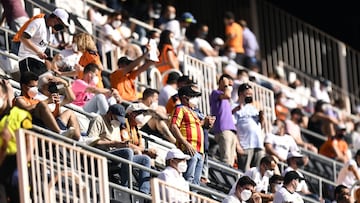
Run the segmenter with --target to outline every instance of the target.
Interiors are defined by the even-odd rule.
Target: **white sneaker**
[[[73,138],[75,134],[75,128],[74,127],[70,127],[69,129],[65,131],[61,131],[60,134],[64,136],[69,138]]]
[[[79,142],[90,146],[94,146],[100,139],[99,137],[95,137],[81,136],[79,140]]]

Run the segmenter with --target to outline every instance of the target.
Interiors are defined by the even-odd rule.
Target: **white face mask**
[[[151,109],[156,110],[158,107],[158,102],[152,102],[150,106]]]
[[[242,201],[246,201],[250,199],[252,195],[252,192],[250,190],[246,189],[244,189],[241,193],[241,195],[240,193],[241,199]]]
[[[121,124],[120,121],[116,120],[111,120],[111,124],[113,128],[119,128]]]
[[[234,52],[230,52],[228,56],[230,60],[231,59],[235,59],[236,57],[236,53]]]
[[[177,47],[178,43],[177,40],[173,39],[175,38],[170,38],[171,43],[173,47]]]
[[[189,104],[193,106],[197,106],[199,102],[199,97],[193,97],[189,99]]]
[[[32,87],[28,89],[30,90],[27,91],[27,93],[30,98],[34,98],[38,93],[38,88],[36,87]]]
[[[171,13],[169,16],[169,18],[170,20],[175,19],[176,15],[175,13]]]
[[[231,93],[233,90],[233,86],[229,86],[226,88],[230,90]]]
[[[96,85],[99,83],[99,77],[98,76],[94,76],[91,81],[91,84]]]
[[[116,20],[112,22],[112,26],[115,28],[119,28],[121,25],[121,21],[120,20]]]
[[[276,184],[274,189],[276,190],[274,191],[279,191],[282,187],[284,185],[280,184]]]
[[[177,170],[181,173],[182,173],[186,172],[187,168],[187,163],[184,161],[182,161],[178,163],[177,166]]]
[[[73,43],[72,46],[72,48],[74,52],[78,52],[78,47],[76,43]]]
[[[265,176],[269,178],[273,176],[274,175],[274,171],[270,170],[266,170],[264,174],[264,176]]]

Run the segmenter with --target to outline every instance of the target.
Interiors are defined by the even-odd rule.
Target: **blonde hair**
[[[76,39],[77,47],[78,45],[78,50],[82,52],[87,51],[85,50],[97,51],[97,49],[94,41],[91,35],[86,33],[79,33],[73,38]]]

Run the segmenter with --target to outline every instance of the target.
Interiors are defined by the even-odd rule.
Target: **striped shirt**
[[[189,108],[183,105],[178,105],[175,109],[172,116],[171,124],[176,124],[180,130],[180,131],[182,135],[194,148],[197,152],[202,153],[204,152],[204,135],[200,120],[195,112]],[[186,146],[184,146],[178,142],[176,144],[180,149],[184,150]]]

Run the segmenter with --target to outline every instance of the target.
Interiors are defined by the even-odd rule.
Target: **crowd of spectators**
[[[300,153],[301,148],[345,164],[338,177],[337,184],[350,188],[360,178],[359,133],[359,121],[352,120],[345,112],[341,100],[333,101],[328,92],[331,84],[323,78],[319,78],[319,84],[314,86],[312,93],[317,102],[299,101],[283,89],[276,86],[280,83],[294,89],[300,89],[302,83],[296,79],[293,83],[284,81],[277,72],[272,79],[279,83],[268,84],[250,74],[259,71],[258,56],[259,45],[245,20],[236,21],[235,15],[229,11],[224,14],[225,39],[207,40],[209,27],[196,19],[190,12],[184,12],[177,18],[176,8],[171,5],[150,4],[147,10],[149,16],[142,18],[162,31],[151,30],[146,35],[140,28],[128,23],[128,11],[121,9],[106,15],[95,8],[89,9],[88,18],[93,24],[101,28],[101,41],[87,33],[77,33],[63,50],[53,57],[49,57],[46,50],[51,44],[52,33],[67,31],[63,28],[69,27],[69,15],[64,9],[56,9],[49,15],[39,15],[32,18],[20,29],[8,21],[9,26],[16,31],[19,42],[20,91],[15,95],[4,79],[0,81],[0,111],[1,115],[0,130],[0,178],[0,184],[4,185],[11,202],[16,202],[18,197],[15,193],[13,175],[16,170],[14,128],[31,128],[31,122],[55,132],[150,168],[157,168],[153,160],[158,156],[156,149],[143,146],[141,131],[151,134],[176,145],[177,149],[171,149],[166,156],[166,168],[158,177],[166,181],[179,183],[186,190],[190,184],[207,184],[207,156],[217,159],[227,166],[240,170],[245,175],[239,179],[223,202],[247,201],[251,198],[255,202],[281,202],[285,201],[302,202],[300,194],[318,200],[320,196],[311,191],[300,170],[307,164],[308,158]],[[211,65],[218,56],[227,62],[218,78],[218,88],[211,92],[209,105],[212,111],[208,116],[199,110],[200,91],[196,83],[183,73],[182,56],[185,52],[186,43],[193,43],[190,55]],[[254,97],[253,87],[249,81],[268,88],[274,92],[276,118],[271,132],[264,133],[265,114]],[[136,83],[139,75],[157,68],[163,75],[163,86],[159,91],[151,88],[140,89]],[[96,114],[96,119],[84,130],[80,129],[80,121],[73,111],[63,106],[69,104],[86,112]],[[110,174],[111,181],[127,186],[131,172],[125,163],[114,173]],[[150,194],[150,172],[141,169],[138,189],[145,194]],[[218,150],[215,154],[209,154],[209,133],[214,135]],[[302,135],[301,128],[306,128],[326,139]],[[17,127],[7,125],[13,113],[21,115],[16,118]],[[19,24],[28,17],[19,11],[19,16],[13,21]],[[101,2],[116,8],[122,8],[114,2]],[[242,70],[232,67],[231,62],[243,66]],[[155,40],[158,47],[149,46],[150,39]],[[156,52],[158,60],[149,57],[151,52]],[[280,172],[279,165],[287,165],[286,169]],[[138,42],[133,41],[137,34],[142,39]],[[158,9],[164,9],[161,16]],[[277,187],[283,181],[283,188]]]

